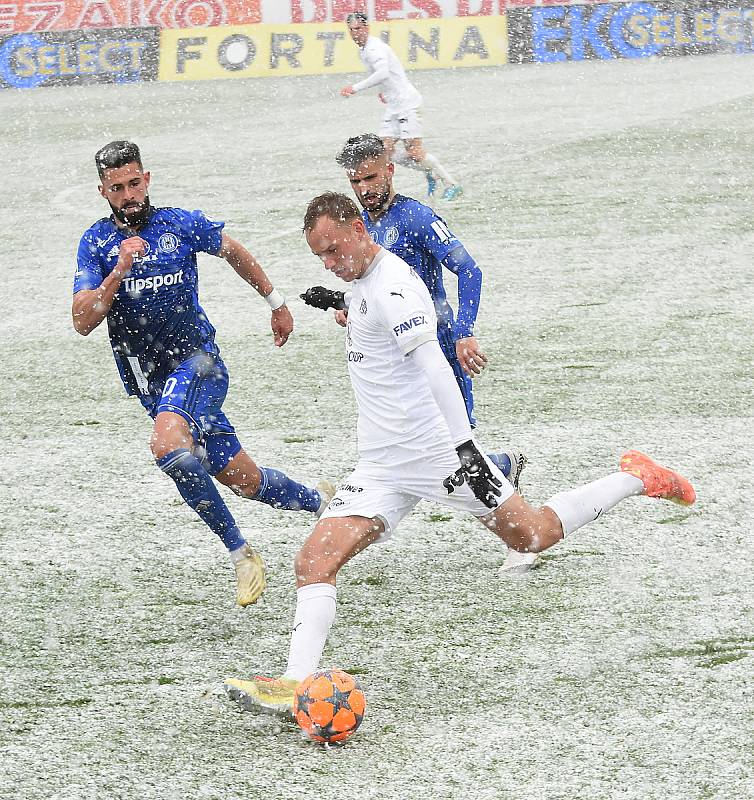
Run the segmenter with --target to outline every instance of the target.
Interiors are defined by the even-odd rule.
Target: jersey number
[[[162,393],[162,397],[167,397],[171,395],[175,389],[177,385],[177,379],[174,377],[169,377],[166,381]]]

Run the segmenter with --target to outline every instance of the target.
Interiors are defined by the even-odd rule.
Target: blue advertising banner
[[[0,88],[33,88],[41,86],[102,83],[120,83],[156,80],[159,58],[159,29],[155,27],[143,28],[96,29],[71,31],[44,31],[0,37]]]
[[[753,52],[754,6],[739,5],[729,0],[699,0],[681,4],[661,0],[654,2],[609,3],[597,5],[545,6],[508,10],[509,59],[511,63],[535,62],[539,63],[589,59],[637,58],[661,55],[694,55],[717,52]]]

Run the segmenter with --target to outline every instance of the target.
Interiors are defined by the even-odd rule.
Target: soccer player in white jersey
[[[379,98],[387,106],[379,131],[390,158],[394,158],[404,165],[424,172],[427,179],[428,196],[434,196],[436,189],[436,178],[440,179],[444,186],[443,200],[453,200],[462,193],[462,188],[451,176],[435,156],[426,152],[423,145],[419,109],[423,100],[415,86],[410,82],[400,61],[389,45],[377,37],[369,35],[368,17],[362,12],[353,12],[347,16],[346,21],[351,37],[360,49],[360,57],[369,75],[361,81],[342,88],[340,94],[346,97],[372,87],[379,87]],[[397,141],[403,142],[406,157],[402,159],[395,153]]]
[[[695,501],[695,491],[689,481],[635,450],[622,455],[619,470],[584,486],[557,494],[538,509],[529,505],[504,478],[475,442],[457,382],[438,344],[433,303],[424,283],[402,260],[373,242],[355,204],[345,195],[329,192],[312,199],[305,216],[304,229],[309,247],[322,260],[326,269],[351,285],[353,293],[346,332],[346,357],[357,402],[359,461],[354,471],[345,479],[295,559],[297,602],[287,667],[280,678],[259,676],[249,680],[227,679],[225,685],[230,695],[248,709],[263,708],[288,714],[292,711],[296,685],[317,668],[336,612],[336,578],[341,567],[367,546],[390,536],[421,499],[428,499],[474,515],[509,546],[521,551],[543,551],[629,497],[643,494],[689,505]]]

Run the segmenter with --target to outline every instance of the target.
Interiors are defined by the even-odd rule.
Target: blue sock
[[[212,478],[197,459],[186,449],[178,449],[157,460],[159,468],[173,479],[183,499],[221,540],[230,552],[242,546],[245,542],[227,506],[220,495]]]
[[[511,461],[509,457],[506,453],[486,453],[487,457],[497,466],[506,478],[510,477],[511,469]]]
[[[267,504],[275,508],[289,510],[305,510],[313,513],[318,511],[321,501],[321,497],[318,491],[309,488],[290,479],[283,473],[274,469],[263,467],[259,467],[261,478],[260,486],[253,499]]]

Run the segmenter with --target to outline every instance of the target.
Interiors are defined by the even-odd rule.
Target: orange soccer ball
[[[338,668],[314,672],[298,685],[295,695],[293,711],[297,722],[310,739],[322,743],[342,743],[354,733],[362,721],[366,705],[365,695],[359,683],[350,675]]]

